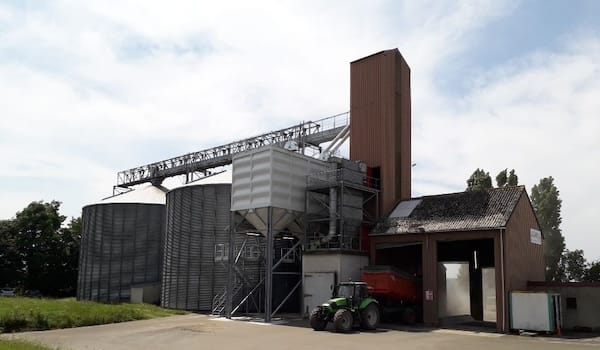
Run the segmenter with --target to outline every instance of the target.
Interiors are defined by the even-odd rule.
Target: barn
[[[510,291],[527,289],[527,281],[544,281],[543,241],[530,199],[523,186],[513,186],[480,191],[473,191],[427,196],[400,201],[389,214],[371,233],[371,264],[392,266],[412,274],[422,279],[423,293],[422,318],[425,325],[438,326],[448,317],[459,315],[451,313],[460,299],[456,294],[456,272],[451,269],[463,265],[462,280],[466,280],[467,302],[466,312],[472,321],[495,323],[497,329],[503,331],[508,331],[508,308]]]

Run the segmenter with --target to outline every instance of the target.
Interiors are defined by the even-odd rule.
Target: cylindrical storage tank
[[[149,186],[108,198],[97,204],[84,206],[82,218],[83,222],[79,264],[77,300],[85,300],[114,303],[131,301],[131,288],[136,286],[144,288],[155,287],[160,289],[160,279],[162,260],[162,248],[165,228],[165,195],[166,189],[153,186]],[[148,300],[144,297],[142,301],[157,302],[159,300]]]
[[[231,198],[231,184],[205,184],[180,187],[167,193],[167,205],[166,226],[161,303],[163,307],[196,311],[212,311],[214,298],[222,294],[227,284],[229,234]],[[240,247],[241,241],[236,236],[236,246]]]

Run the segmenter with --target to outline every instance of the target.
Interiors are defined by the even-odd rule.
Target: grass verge
[[[65,299],[42,299],[15,297],[13,298],[0,298],[0,332],[13,332],[31,330],[42,330],[77,327],[146,319],[186,313],[181,311],[164,309],[153,305],[143,304],[104,304],[92,302],[77,301],[73,298]]]
[[[54,350],[54,348],[50,348],[45,346],[25,341],[19,340],[12,340],[0,339],[0,350]]]

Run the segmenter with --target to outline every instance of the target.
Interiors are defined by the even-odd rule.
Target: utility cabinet
[[[523,330],[545,332],[557,332],[561,328],[562,320],[560,301],[560,294],[556,293],[541,292],[516,291],[511,293],[510,298],[510,328],[514,330]]]

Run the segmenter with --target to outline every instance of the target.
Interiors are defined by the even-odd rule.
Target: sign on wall
[[[531,229],[530,232],[530,239],[531,243],[539,245],[542,245],[542,236],[541,231],[540,231],[536,229]]]
[[[425,293],[425,300],[428,301],[432,301],[433,299],[433,291],[431,290],[426,290]]]

